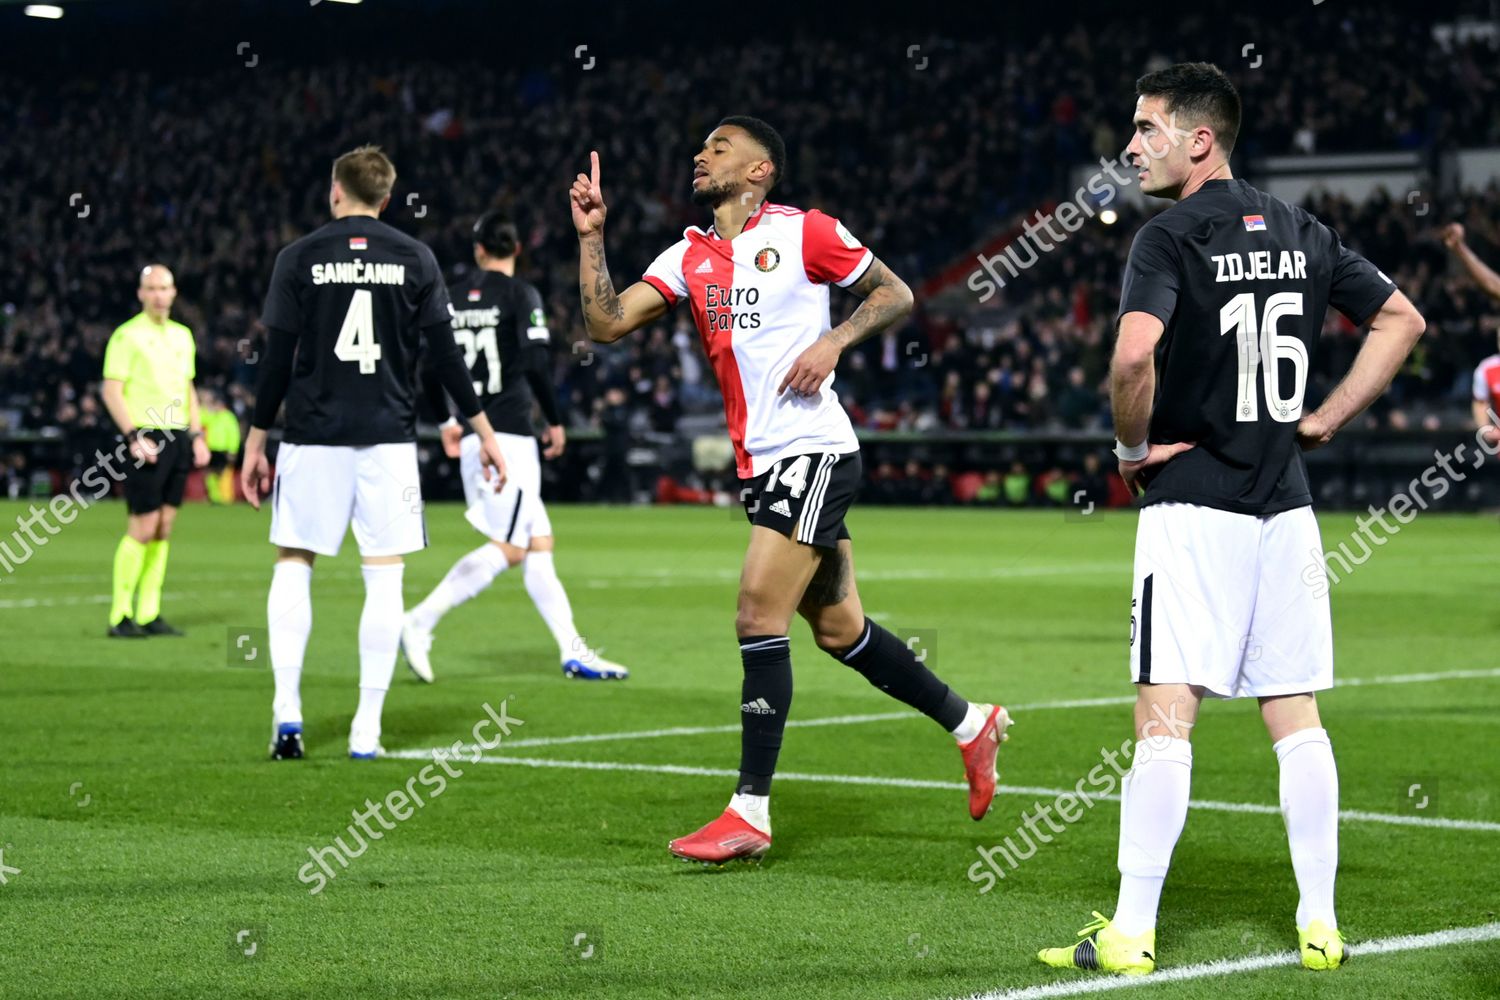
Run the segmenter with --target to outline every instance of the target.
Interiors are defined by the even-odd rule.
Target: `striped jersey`
[[[751,215],[740,235],[726,241],[711,229],[688,228],[679,241],[653,261],[643,277],[672,306],[687,299],[706,353],[718,376],[739,477],[748,479],[762,474],[782,458],[818,452],[842,454],[859,450],[853,428],[832,387],[835,375],[831,372],[814,397],[776,390],[798,356],[830,328],[829,283],[847,287],[862,278],[875,258],[837,219],[821,212],[764,203]]]
[[[1475,370],[1472,385],[1473,401],[1482,403],[1500,413],[1500,354],[1495,354],[1484,359]]]

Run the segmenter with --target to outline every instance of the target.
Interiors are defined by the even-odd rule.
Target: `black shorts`
[[[802,455],[779,460],[768,472],[749,480],[741,480],[740,496],[750,523],[771,528],[798,542],[824,548],[835,548],[839,540],[850,538],[844,519],[858,492],[862,479],[862,464],[859,451],[839,455],[832,453]]]
[[[171,437],[161,430],[144,430],[143,435],[157,452],[155,463],[144,464],[137,468],[132,457],[124,465],[125,476],[124,489],[129,513],[139,515],[158,511],[163,505],[176,507],[182,504],[187,479],[192,467],[191,434],[185,429],[172,432]]]

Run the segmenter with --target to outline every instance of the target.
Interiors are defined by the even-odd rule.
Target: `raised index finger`
[[[599,159],[597,151],[591,151],[590,157],[591,161],[591,186],[597,190],[599,185],[600,180]]]

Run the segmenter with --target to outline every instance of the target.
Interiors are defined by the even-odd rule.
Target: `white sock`
[[[1184,826],[1189,801],[1192,754],[1190,741],[1174,738],[1153,738],[1137,741],[1133,765],[1123,780],[1118,865],[1121,876],[1120,894],[1112,922],[1121,933],[1132,937],[1155,927],[1160,897],[1173,850]]]
[[[988,716],[988,707],[973,703],[969,703],[966,715],[958,727],[951,731],[958,743],[967,744],[973,740],[979,735]]]
[[[729,805],[749,824],[769,836],[771,835],[771,823],[769,813],[769,796],[735,793],[732,797]]]
[[[384,699],[393,676],[399,642],[403,612],[402,581],[404,566],[399,564],[362,565],[366,594],[359,627],[360,675],[360,701],[351,729],[364,733],[379,733]]]
[[[576,629],[568,597],[556,573],[552,551],[529,552],[524,562],[524,580],[527,591],[558,644],[562,661],[580,657],[586,647]]]
[[[269,656],[274,680],[273,712],[277,722],[301,722],[300,681],[306,648],[312,625],[312,611],[310,595],[311,566],[295,560],[280,560],[275,565],[267,602]]]
[[[1297,927],[1306,928],[1312,920],[1323,920],[1330,927],[1337,927],[1334,909],[1334,887],[1338,858],[1338,776],[1329,737],[1323,728],[1299,730],[1275,743],[1273,747],[1280,763],[1280,803],[1287,831],[1292,861],[1300,895],[1296,916]]]
[[[494,544],[487,543],[460,558],[428,596],[411,611],[415,624],[424,629],[432,630],[447,612],[478,595],[494,581],[508,566],[504,553]]]

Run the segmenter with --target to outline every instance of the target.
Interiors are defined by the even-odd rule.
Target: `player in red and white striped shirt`
[[[736,626],[744,670],[740,777],[728,810],[701,829],[670,844],[672,854],[713,864],[760,857],[770,846],[769,792],[793,691],[788,634],[794,612],[807,619],[818,645],[891,695],[934,719],[958,739],[969,781],[971,817],[983,818],[994,795],[997,750],[1010,720],[1003,707],[967,702],[931,673],[900,639],[865,617],[853,579],[851,542],[843,520],[861,481],[858,441],[833,389],[834,369],[843,350],[905,319],[912,305],[911,291],[837,220],[823,213],[769,203],[766,195],[784,174],[785,146],[776,131],[759,119],[737,115],[720,121],[693,158],[692,200],[713,211],[712,227],[693,228],[653,262],[642,279],[617,294],[604,258],[603,227],[606,218],[597,153],[591,153],[591,172],[574,180],[569,204],[580,241],[580,289],[586,328],[594,342],[614,342],[686,301],[720,384],[751,534],[741,579]],[[864,300],[847,321],[831,327],[828,285],[845,287]]]
[[[1490,444],[1500,444],[1500,430],[1491,421],[1490,413],[1500,413],[1500,354],[1494,354],[1484,359],[1477,367],[1473,377],[1472,394],[1473,398],[1472,411],[1476,426]],[[1480,288],[1493,298],[1500,300],[1500,276],[1479,258],[1465,242],[1465,228],[1457,222],[1445,227],[1442,234],[1445,245],[1454,252],[1466,270]]]

